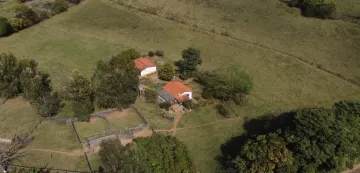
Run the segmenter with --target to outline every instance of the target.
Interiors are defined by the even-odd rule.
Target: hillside
[[[193,46],[201,50],[203,58],[202,70],[212,69],[230,64],[237,64],[246,70],[254,79],[254,89],[248,97],[248,103],[240,108],[240,118],[230,119],[221,119],[212,106],[201,108],[184,115],[180,122],[176,137],[188,147],[199,172],[214,172],[218,165],[216,159],[220,151],[220,146],[232,136],[244,133],[242,126],[246,117],[256,117],[267,114],[276,114],[283,111],[311,106],[329,106],[339,100],[360,98],[360,60],[358,56],[360,52],[360,29],[358,24],[339,20],[323,20],[302,17],[298,9],[290,8],[276,0],[254,2],[250,0],[239,1],[221,0],[181,0],[141,1],[129,1],[121,0],[125,5],[141,9],[129,8],[108,0],[88,0],[64,13],[55,16],[34,26],[4,38],[0,38],[0,52],[10,52],[19,57],[29,57],[38,60],[40,69],[50,73],[55,88],[60,89],[73,69],[78,69],[90,78],[98,60],[105,59],[126,49],[133,48],[145,53],[151,50],[163,49],[166,57],[172,60],[181,59],[181,51],[189,46]],[[359,5],[357,1],[347,0],[343,8],[349,8],[352,14],[357,15]],[[13,114],[11,105],[0,107],[0,118]],[[34,112],[29,108],[28,112]]]

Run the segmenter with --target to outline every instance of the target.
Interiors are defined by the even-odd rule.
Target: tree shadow
[[[245,119],[244,128],[246,133],[242,135],[233,137],[225,143],[221,145],[220,149],[222,154],[215,159],[225,168],[234,167],[232,161],[240,154],[242,146],[244,146],[247,140],[251,137],[255,137],[259,135],[263,135],[271,132],[275,132],[279,130],[282,131],[285,129],[285,125],[287,126],[293,123],[293,119],[296,112],[287,112],[279,115],[267,114],[257,118]]]

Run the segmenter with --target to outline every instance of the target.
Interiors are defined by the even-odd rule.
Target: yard
[[[73,69],[78,69],[90,78],[98,60],[103,60],[128,48],[134,48],[144,53],[150,50],[163,49],[168,58],[175,61],[181,58],[181,50],[193,45],[201,50],[203,59],[201,70],[212,69],[229,64],[238,64],[248,71],[254,80],[254,87],[247,99],[247,104],[234,110],[239,112],[239,118],[225,119],[219,116],[211,105],[193,111],[184,115],[181,120],[176,135],[188,147],[199,172],[214,172],[217,166],[216,157],[220,152],[220,145],[234,135],[243,133],[243,117],[253,117],[310,106],[328,106],[339,100],[360,98],[360,87],[353,84],[359,81],[359,60],[360,28],[355,24],[342,21],[307,18],[300,16],[298,10],[289,8],[276,0],[254,2],[249,0],[241,1],[222,1],[218,9],[206,7],[204,4],[196,5],[183,4],[186,2],[173,0],[156,2],[146,1],[153,4],[164,3],[164,10],[174,3],[181,8],[175,9],[185,13],[197,10],[196,19],[186,21],[185,25],[166,19],[159,10],[159,16],[143,14],[133,9],[128,9],[107,0],[88,0],[88,2],[72,8],[67,12],[58,15],[37,25],[5,38],[0,38],[0,52],[11,52],[17,56],[35,58],[39,63],[39,69],[50,73],[55,89],[60,89]],[[72,138],[71,127],[56,125],[50,127],[46,124],[38,129],[46,132],[36,131],[35,142],[28,147],[39,147],[71,151],[77,147],[76,136]],[[11,127],[11,133],[3,133],[9,137],[21,127],[32,127],[25,119],[37,120],[34,111],[25,103],[20,104],[16,103],[10,104],[6,103],[0,107],[1,132]],[[172,122],[163,118],[157,106],[138,99],[135,105],[146,118],[153,129],[169,129],[173,126]],[[88,135],[106,130],[108,125],[102,120],[97,120],[92,123],[75,123],[82,139]],[[72,169],[77,162],[76,157],[66,160],[64,155],[63,165],[69,165],[67,169]],[[47,143],[42,138],[53,137],[60,134],[60,138],[67,142],[55,141]],[[111,123],[118,128],[131,125],[122,125],[117,121]],[[203,31],[203,27],[214,28],[215,32]],[[221,35],[226,30],[231,37]],[[228,19],[224,18],[224,14],[231,14]],[[19,104],[21,109],[13,110]],[[39,156],[48,160],[48,156]],[[69,106],[63,111],[70,110]],[[10,115],[18,118],[9,118]],[[232,13],[227,12],[234,9]]]

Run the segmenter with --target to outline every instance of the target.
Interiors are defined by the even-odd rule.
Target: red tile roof
[[[187,100],[189,100],[189,96],[185,94],[185,95],[175,97],[178,102],[181,103]]]
[[[181,100],[186,98],[181,97],[180,99],[179,95],[184,93],[185,92],[192,92],[192,89],[182,83],[183,82],[177,81],[171,81],[167,83],[163,88],[164,89],[168,92],[173,96],[180,102],[179,99]]]
[[[150,67],[155,67],[156,65],[153,61],[148,58],[138,58],[134,60],[136,67],[141,71],[142,71],[147,68]]]

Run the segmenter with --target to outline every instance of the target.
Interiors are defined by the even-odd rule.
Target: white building
[[[156,65],[153,61],[148,58],[138,58],[134,60],[136,66],[141,72],[140,76],[142,76],[140,77],[146,76],[153,73],[156,73],[157,69],[156,70]]]

